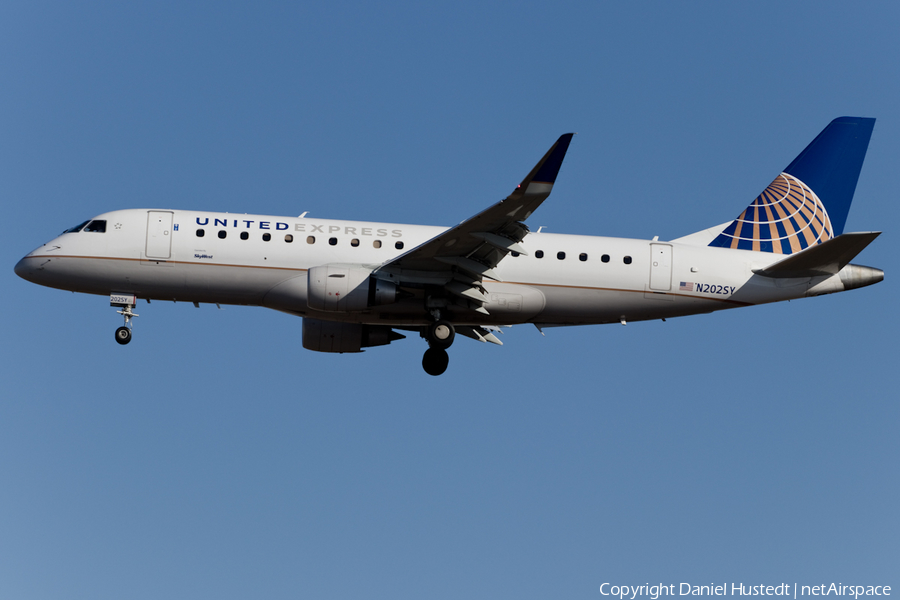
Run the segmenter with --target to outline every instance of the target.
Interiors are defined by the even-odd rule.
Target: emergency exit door
[[[148,211],[148,216],[146,246],[146,257],[156,259],[168,259],[171,255],[171,242],[172,234],[173,212],[169,211]]]

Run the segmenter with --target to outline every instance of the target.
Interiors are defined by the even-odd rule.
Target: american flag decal
[[[682,291],[694,291],[694,283],[692,282],[680,282],[679,290]]]

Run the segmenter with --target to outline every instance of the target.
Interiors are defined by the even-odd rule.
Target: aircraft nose
[[[27,256],[18,261],[14,268],[15,273],[20,277],[26,280],[31,280],[31,276],[33,272],[32,263],[34,261],[29,261],[29,257]]]

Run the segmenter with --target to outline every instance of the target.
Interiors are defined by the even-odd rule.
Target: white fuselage
[[[376,267],[447,230],[441,227],[173,210],[130,209],[105,213],[94,218],[106,221],[106,232],[82,231],[62,234],[24,257],[15,271],[30,281],[55,288],[100,295],[127,293],[147,299],[262,306],[312,318],[394,326],[418,326],[429,322],[422,297],[412,290],[401,301],[356,312],[326,312],[311,310],[307,304],[307,271],[315,266],[338,263]],[[505,325],[528,322],[544,325],[577,325],[655,319],[700,313],[844,290],[839,275],[775,280],[752,273],[784,257],[769,253],[724,249],[684,243],[530,232],[520,244],[527,254],[507,256],[495,270],[500,281],[484,281],[487,314],[469,313],[464,322],[473,325]]]

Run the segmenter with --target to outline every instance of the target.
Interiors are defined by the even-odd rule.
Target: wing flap
[[[500,280],[494,271],[482,262],[465,257],[453,256],[442,256],[434,258],[438,262],[458,267],[469,273],[482,277],[486,277],[499,282]]]
[[[498,338],[489,330],[485,328],[476,326],[462,326],[456,328],[456,333],[484,343],[491,343],[502,346],[503,342]]]
[[[509,252],[516,252],[527,256],[528,254],[520,244],[506,237],[486,232],[475,232],[470,234],[473,237],[484,240],[498,249]]]

